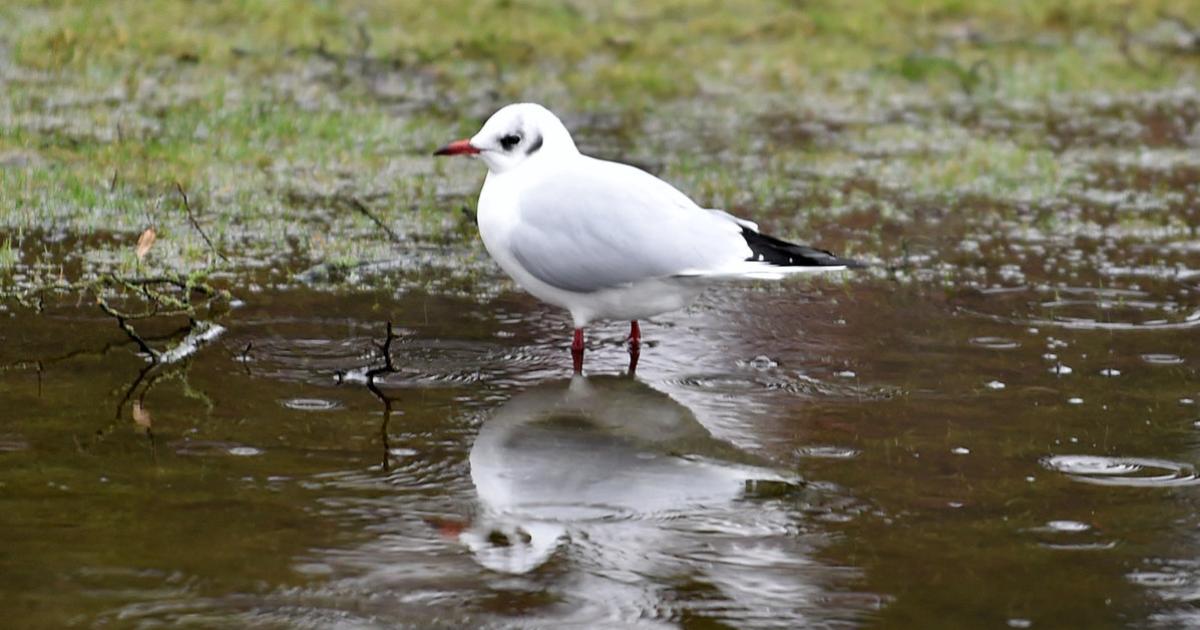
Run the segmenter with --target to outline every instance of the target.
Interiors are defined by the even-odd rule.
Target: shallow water
[[[9,307],[0,334],[3,489],[0,593],[30,626],[96,625],[143,627],[180,623],[209,627],[544,625],[906,627],[1179,625],[1192,618],[1195,602],[1198,406],[1195,285],[1175,278],[1100,283],[1086,276],[1061,287],[1046,274],[1011,286],[942,288],[862,273],[855,281],[719,287],[689,309],[649,323],[637,377],[629,378],[620,324],[591,329],[585,377],[570,379],[566,318],[520,293],[474,298],[391,292],[343,293],[304,288],[256,293],[220,320],[226,332],[185,361],[150,370],[110,322],[65,304],[40,317]],[[379,377],[379,398],[363,385],[389,319],[396,326],[395,372]]]

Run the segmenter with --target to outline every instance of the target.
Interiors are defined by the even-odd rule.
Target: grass
[[[363,216],[345,208],[348,196],[368,200],[374,214],[415,243],[473,242],[460,207],[471,204],[481,176],[476,164],[433,162],[428,149],[472,131],[490,111],[511,100],[538,100],[566,114],[586,148],[647,164],[709,205],[765,209],[786,225],[801,225],[813,202],[847,198],[846,179],[862,178],[864,158],[881,187],[852,194],[894,208],[891,187],[934,198],[966,192],[1003,196],[1055,194],[1076,175],[1037,129],[989,134],[958,114],[1018,118],[1029,108],[1105,94],[1154,94],[1195,84],[1200,54],[1176,50],[1168,15],[1195,15],[1200,2],[1165,0],[1134,3],[942,0],[913,3],[812,1],[751,3],[685,2],[592,4],[510,0],[430,4],[379,0],[172,2],[121,0],[103,3],[57,0],[0,7],[0,200],[0,229],[116,235],[130,243],[150,224],[161,232],[152,264],[183,271],[211,258],[182,213],[174,183],[188,189],[203,223],[241,271],[271,265],[288,273],[328,260],[343,266],[396,256],[396,248]],[[772,126],[784,114],[797,126],[827,125],[824,134],[785,138]],[[128,256],[85,255],[94,271]],[[36,245],[34,258],[63,255]],[[923,144],[926,149],[905,153],[897,148]],[[620,121],[609,128],[595,114]]]

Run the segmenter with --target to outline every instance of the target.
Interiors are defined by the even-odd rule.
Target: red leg
[[[628,350],[630,357],[629,367],[628,371],[631,375],[635,373],[640,355],[640,343],[641,335],[639,326],[637,320],[632,320],[629,338]]]
[[[575,328],[573,340],[571,347],[574,368],[574,372],[578,374],[582,372],[584,349],[584,336],[582,328]]]

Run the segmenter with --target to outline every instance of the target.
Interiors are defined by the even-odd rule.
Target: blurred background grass
[[[508,0],[434,3],[375,0],[327,1],[116,1],[30,2],[0,7],[0,221],[8,264],[51,270],[56,255],[46,235],[83,235],[80,274],[136,265],[131,244],[147,225],[160,230],[152,264],[184,270],[211,261],[211,253],[184,221],[173,182],[191,191],[204,222],[242,270],[272,264],[295,270],[316,262],[350,265],[395,255],[397,245],[349,205],[357,198],[410,244],[473,243],[469,214],[482,172],[475,164],[433,162],[429,149],[473,131],[490,112],[508,102],[533,99],[561,112],[587,151],[639,163],[677,183],[704,204],[771,212],[792,230],[806,227],[801,215],[846,205],[855,193],[895,204],[874,185],[846,188],[873,147],[892,154],[873,175],[934,196],[967,188],[996,194],[1047,195],[1071,177],[1039,130],[1073,123],[1072,106],[1100,94],[1113,98],[1194,90],[1200,53],[1200,3],[1195,1],[1013,0],[726,2],[562,2]],[[1000,132],[979,122],[998,107],[1013,119],[1030,110],[1052,122]],[[801,195],[794,190],[798,163],[830,166],[811,177]],[[896,150],[933,143],[947,150]],[[1193,125],[1193,100],[1180,125]]]

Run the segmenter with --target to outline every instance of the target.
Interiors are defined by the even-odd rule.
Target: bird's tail
[[[834,267],[847,269],[866,267],[860,261],[839,257],[828,251],[788,242],[768,235],[762,234],[742,225],[742,235],[753,254],[746,261],[763,263],[776,267]]]

